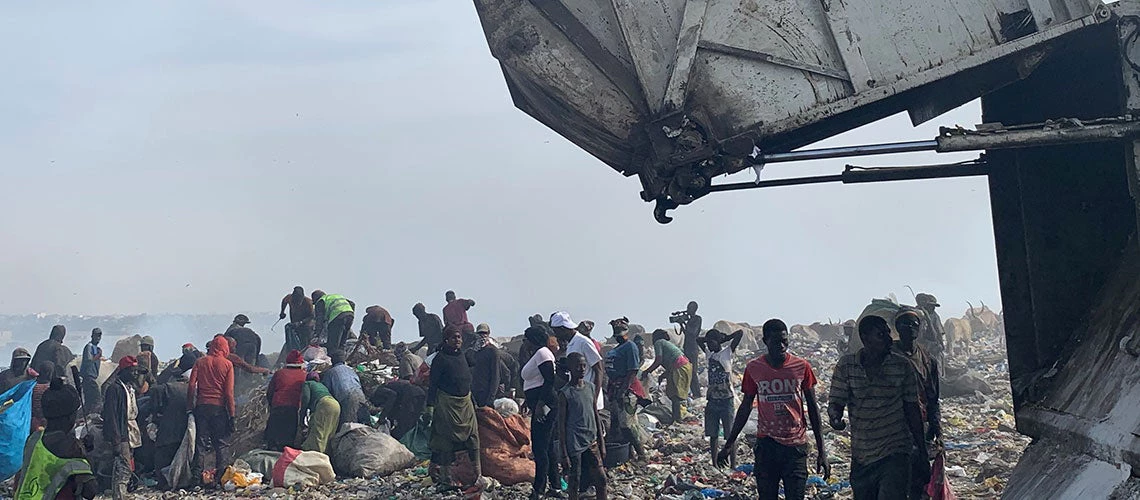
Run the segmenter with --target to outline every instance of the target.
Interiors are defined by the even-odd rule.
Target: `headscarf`
[[[526,340],[539,348],[547,346],[548,340],[548,335],[544,329],[538,326],[530,326],[524,332],[524,337]]]
[[[66,333],[66,328],[62,325],[54,325],[49,336],[50,339],[58,341],[63,343]]]

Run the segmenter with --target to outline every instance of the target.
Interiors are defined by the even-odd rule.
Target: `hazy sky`
[[[0,9],[0,94],[0,199],[3,206],[0,313],[244,312],[270,310],[296,284],[347,295],[361,305],[382,304],[395,313],[397,337],[415,336],[411,305],[420,300],[438,311],[447,288],[479,301],[470,316],[505,333],[520,331],[528,314],[563,309],[600,322],[625,314],[635,321],[656,326],[692,298],[700,301],[705,318],[757,322],[776,315],[793,322],[856,316],[870,298],[893,292],[909,300],[904,284],[936,293],[949,312],[960,313],[971,300],[999,304],[988,194],[984,178],[844,186],[795,187],[715,195],[674,212],[676,220],[666,227],[656,223],[635,179],[623,177],[513,107],[471,3],[451,0],[371,0],[334,2],[116,2],[112,4],[9,2]],[[980,118],[974,103],[914,129],[902,115],[823,142],[832,145],[933,138],[939,125],[974,125]],[[769,166],[766,177],[839,172],[844,161]],[[862,166],[950,161],[965,157],[916,154],[894,158],[852,160]]]

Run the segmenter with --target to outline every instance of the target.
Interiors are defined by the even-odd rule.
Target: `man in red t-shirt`
[[[817,381],[809,362],[788,352],[788,328],[780,319],[772,319],[763,324],[763,340],[768,350],[767,355],[761,355],[748,363],[742,382],[743,399],[737,410],[733,426],[717,458],[718,464],[724,466],[735,449],[735,442],[748,420],[755,400],[758,414],[754,472],[756,478],[759,498],[763,500],[775,500],[779,498],[780,481],[784,482],[785,500],[800,500],[804,498],[808,475],[807,464],[808,449],[804,413],[805,404],[815,438],[817,457],[817,470],[826,479],[830,477],[830,468],[824,448],[820,414],[813,389]]]

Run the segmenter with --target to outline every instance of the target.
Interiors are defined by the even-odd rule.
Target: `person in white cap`
[[[604,383],[604,368],[601,356],[591,339],[577,331],[578,324],[573,321],[568,312],[560,311],[551,315],[550,324],[557,338],[567,344],[565,354],[576,352],[580,353],[585,358],[587,368],[585,380],[597,387]],[[601,391],[597,391],[596,405],[598,409],[604,408]]]

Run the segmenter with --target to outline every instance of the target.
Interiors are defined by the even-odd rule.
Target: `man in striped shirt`
[[[858,331],[864,347],[856,353],[843,356],[834,369],[828,411],[831,426],[838,431],[847,427],[842,415],[846,407],[851,421],[852,464],[850,480],[856,500],[906,499],[911,475],[912,456],[926,460],[926,452],[918,393],[919,389],[916,370],[908,359],[889,350],[892,342],[886,320],[878,316],[868,316],[859,322]]]

